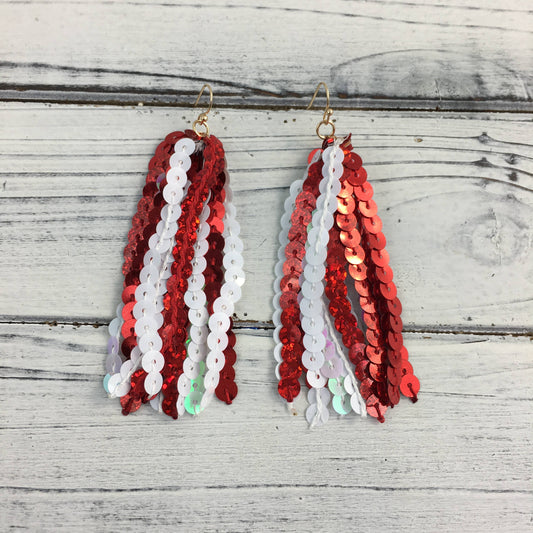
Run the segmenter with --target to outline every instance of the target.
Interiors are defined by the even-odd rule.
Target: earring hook
[[[321,86],[323,86],[325,90],[326,94],[326,110],[330,109],[330,100],[329,89],[326,83],[322,81],[317,85],[317,86],[312,98],[309,104],[306,109],[309,110],[312,106],[317,96]]]
[[[330,106],[330,99],[329,88],[325,82],[321,81],[317,86],[312,98],[309,104],[306,109],[310,110],[316,98],[321,87],[323,86],[325,90],[326,94],[326,104],[322,120],[317,126],[316,131],[318,137],[322,139],[329,139],[335,137],[335,126],[331,119],[333,112]],[[321,126],[327,126],[331,127],[331,132],[327,135],[319,133]]]
[[[209,136],[209,127],[207,123],[208,119],[208,113],[211,111],[213,103],[213,92],[211,86],[208,84],[204,84],[202,87],[194,104],[193,107],[196,107],[205,90],[208,89],[209,93],[209,104],[207,110],[199,114],[197,118],[193,123],[192,127],[195,132],[199,137],[204,138]],[[205,130],[198,130],[199,127],[203,127]]]

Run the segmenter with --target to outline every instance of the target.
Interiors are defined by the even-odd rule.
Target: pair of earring
[[[186,131],[169,133],[153,157],[124,252],[124,286],[116,317],[110,324],[104,388],[111,397],[119,397],[125,416],[149,401],[153,408],[176,419],[186,412],[195,415],[204,410],[215,396],[229,405],[237,395],[234,366],[236,359],[232,317],[244,280],[242,246],[222,143],[211,134],[206,120],[214,99],[210,85],[204,84],[194,105],[197,105],[206,87],[210,92],[209,106]],[[279,260],[275,268],[274,333],[278,393],[292,406],[304,380],[308,388],[306,417],[311,427],[325,423],[330,416],[330,405],[337,414],[368,414],[383,422],[386,409],[399,403],[400,393],[416,401],[419,387],[403,343],[401,313],[377,207],[360,157],[352,151],[351,135],[336,138],[327,85],[321,81],[312,97],[310,109],[322,85],[326,91],[327,106],[315,132],[324,143],[310,153],[305,176],[291,185],[281,222]],[[359,322],[348,295],[347,277],[351,279],[362,309]]]

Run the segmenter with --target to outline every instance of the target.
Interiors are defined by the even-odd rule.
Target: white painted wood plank
[[[0,2],[1,89],[4,98],[79,101],[172,103],[195,91],[201,80],[209,80],[226,103],[276,106],[303,105],[320,79],[329,81],[333,94],[341,96],[345,105],[358,106],[467,108],[509,109],[509,103],[530,110],[533,69],[531,61],[533,14],[527,1],[515,0],[496,5],[483,2],[389,2],[332,0],[326,4],[318,0],[274,1],[269,2],[212,0],[208,3],[132,1],[60,1]]]
[[[129,417],[120,415],[117,401],[106,399],[100,384],[106,336],[105,328],[29,325],[0,325],[0,353],[4,402],[0,418],[0,463],[4,526],[53,531],[138,530],[141,526],[209,531],[306,531],[312,526],[325,531],[372,529],[387,531],[408,529],[430,531],[526,531],[530,523],[532,502],[530,452],[533,417],[531,398],[531,341],[521,337],[407,334],[407,345],[423,387],[418,404],[413,405],[404,399],[383,425],[368,419],[331,420],[327,428],[309,431],[302,413],[292,418],[276,395],[271,352],[274,344],[266,331],[239,332],[237,374],[241,393],[231,407],[216,402],[197,419],[188,417],[175,422],[156,414],[148,407]]]
[[[269,486],[218,486],[199,491],[173,486],[164,488],[129,491],[69,491],[13,489],[1,490],[4,502],[4,522],[18,528],[43,531],[85,531],[89,532],[120,531],[185,531],[193,529],[204,532],[308,532],[312,529],[326,533],[337,533],[341,531],[376,531],[386,533],[413,528],[418,531],[447,532],[460,531],[466,533],[529,531],[531,496],[513,493],[479,494],[461,490],[431,491],[361,488],[354,486],[331,486],[324,483],[305,485],[277,483]],[[285,476],[291,476],[294,471],[290,468]]]
[[[531,145],[532,125],[528,115],[469,115],[366,112],[338,112],[338,131],[354,131],[354,142],[365,163],[380,209],[399,292],[404,306],[404,323],[410,328],[530,328],[533,285],[531,243],[533,150]],[[0,243],[0,270],[2,274],[0,309],[5,320],[108,321],[111,317],[120,293],[122,252],[130,220],[139,196],[147,165],[158,142],[170,131],[188,126],[196,111],[153,108],[113,108],[4,104],[0,105],[0,192],[2,236]],[[303,173],[308,151],[319,143],[312,133],[321,113],[226,110],[212,116],[211,127],[225,144],[245,246],[245,268],[249,277],[236,311],[238,319],[264,322],[270,319],[273,275],[281,210],[289,184]]]

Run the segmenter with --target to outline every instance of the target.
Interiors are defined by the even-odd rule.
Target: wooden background
[[[0,375],[3,388],[0,422],[1,530],[58,531],[533,531],[532,440],[533,155],[532,94],[533,10],[528,0],[376,0],[195,2],[131,0],[0,1]],[[217,110],[209,119],[212,130],[225,144],[244,239],[247,283],[237,308],[239,396],[231,407],[216,403],[198,417],[174,422],[147,409],[123,418],[117,402],[107,399],[101,386],[106,347],[106,328],[120,295],[122,249],[149,160],[157,144],[169,131],[186,128],[198,113],[189,107],[204,80],[214,85]],[[319,80],[329,83],[339,132],[351,131],[376,193],[404,311],[405,339],[423,388],[416,406],[403,400],[383,425],[367,419],[333,420],[321,429],[309,431],[301,408],[293,418],[277,396],[272,353],[271,297],[279,218],[289,184],[303,172],[308,151],[318,144],[313,132],[321,111],[303,111]]]

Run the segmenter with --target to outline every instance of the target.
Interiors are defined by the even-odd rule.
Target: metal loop
[[[206,120],[202,120],[198,119],[193,122],[192,126],[193,130],[200,138],[204,138],[209,136],[210,132],[210,130]],[[199,130],[199,127],[203,127],[204,129],[203,131]]]
[[[316,133],[319,138],[323,140],[333,138],[335,137],[335,127],[334,123],[329,120],[323,120],[317,125],[316,132]],[[330,126],[332,131],[328,134],[321,134],[319,129],[323,126]]]

